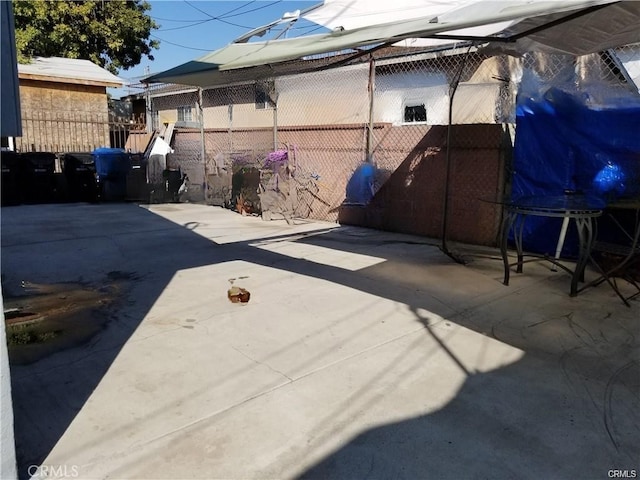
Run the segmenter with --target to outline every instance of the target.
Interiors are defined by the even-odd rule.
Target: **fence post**
[[[448,119],[446,143],[446,155],[445,180],[443,200],[443,213],[441,239],[441,247],[442,251],[458,263],[464,263],[462,260],[454,256],[449,250],[447,244],[447,240],[449,215],[449,202],[451,174],[451,154],[453,103],[454,97],[457,90],[472,47],[470,44],[463,58],[462,62],[449,87],[449,100]]]
[[[370,163],[375,164],[373,157],[373,140],[374,118],[374,105],[375,83],[375,59],[371,56],[369,64],[368,92],[369,94],[369,122],[366,143],[366,161]]]
[[[203,184],[204,190],[203,192],[205,203],[207,198],[208,184],[207,178],[206,157],[205,159],[206,152],[205,143],[204,118],[203,95],[203,90],[200,86],[198,89],[198,108],[200,119],[200,135],[201,147],[200,152],[202,164],[203,172]]]
[[[267,97],[267,101],[272,105],[273,109],[273,151],[277,151],[279,147],[278,136],[278,93],[276,89],[276,83],[275,78],[267,84],[270,86]]]

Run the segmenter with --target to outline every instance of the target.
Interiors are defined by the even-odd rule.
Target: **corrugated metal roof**
[[[57,57],[34,57],[29,64],[18,64],[18,70],[19,78],[28,78],[32,79],[54,81],[66,83],[85,84],[115,87],[119,87],[127,83],[127,82],[88,60],[63,58]]]

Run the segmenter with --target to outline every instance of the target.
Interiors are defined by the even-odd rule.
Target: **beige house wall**
[[[231,123],[229,117],[229,106],[225,105],[223,106],[209,107],[204,109],[203,115],[206,128],[230,128]]]
[[[283,77],[276,80],[276,90],[278,94],[278,126],[345,125],[367,123],[369,119],[368,68],[366,64],[361,66]]]
[[[350,125],[367,123],[369,114],[368,79],[368,67],[364,65],[350,68],[282,77],[275,80],[275,95],[278,107],[276,112],[271,104],[256,105],[255,85],[242,85],[209,90],[205,91],[204,112],[204,124],[206,129],[232,128],[237,129],[253,129],[272,128],[277,118],[277,127],[325,125]],[[185,100],[178,95],[168,98],[153,98],[154,107],[159,113],[160,122],[175,122],[178,108]]]
[[[178,108],[190,106],[192,110],[192,121],[197,121],[197,92],[188,92],[154,97],[153,96],[151,110],[158,113],[158,122],[160,127],[162,124],[175,123],[178,121]]]

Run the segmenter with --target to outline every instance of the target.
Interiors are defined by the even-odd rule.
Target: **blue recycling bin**
[[[103,199],[107,201],[112,201],[125,200],[127,192],[127,176],[131,168],[131,160],[130,156],[125,150],[116,148],[97,148],[92,153],[94,159],[96,171]]]

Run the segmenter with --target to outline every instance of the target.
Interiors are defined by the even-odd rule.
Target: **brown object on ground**
[[[236,206],[237,212],[244,216],[249,215],[253,215],[254,211],[252,203],[244,198],[241,192],[237,200]]]
[[[228,290],[228,297],[231,302],[236,303],[247,303],[250,298],[250,292],[243,288],[234,286]]]

